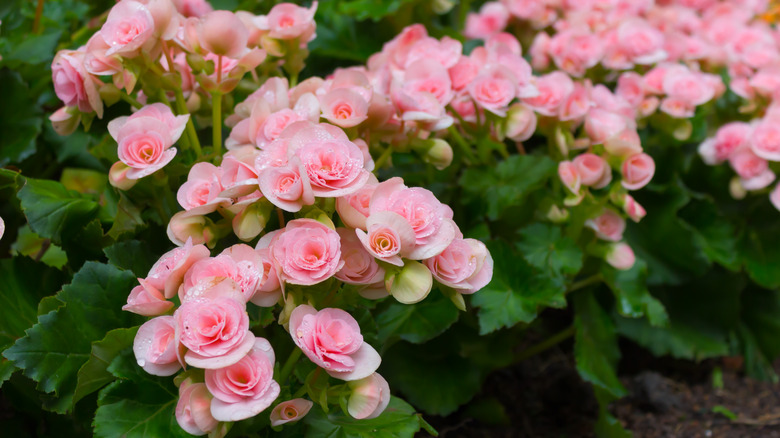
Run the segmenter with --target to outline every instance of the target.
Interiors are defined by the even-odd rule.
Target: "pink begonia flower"
[[[159,316],[142,324],[134,337],[133,350],[138,365],[150,374],[158,376],[169,376],[175,374],[181,367],[177,355],[178,343],[176,339],[174,316]]]
[[[641,140],[637,131],[631,127],[627,127],[622,131],[604,141],[605,150],[612,156],[623,157],[631,156],[642,152]]]
[[[184,276],[184,280],[178,293],[183,303],[191,291],[201,289],[203,285],[212,283],[215,279],[228,278],[235,282],[245,301],[249,301],[259,289],[263,286],[262,281],[268,274],[264,272],[264,266],[261,256],[250,246],[243,244],[238,244],[227,248],[219,255],[213,258],[204,258],[193,264]]]
[[[58,135],[67,136],[75,132],[81,120],[81,115],[71,107],[64,106],[53,113],[49,118],[52,124],[52,127]]]
[[[667,53],[663,50],[664,36],[660,31],[641,19],[635,19],[631,20],[624,20],[617,29],[616,37],[621,51],[629,58],[632,63],[646,65],[655,64],[662,61],[667,58]]]
[[[652,178],[655,172],[655,164],[653,158],[644,153],[629,156],[623,163],[621,167],[622,179],[621,183],[627,190],[637,190],[645,186]]]
[[[436,280],[443,285],[456,289],[458,293],[470,294],[480,290],[490,282],[493,272],[493,260],[484,243],[474,239],[456,238],[441,254],[423,261]]]
[[[255,248],[255,250],[260,256],[261,261],[263,265],[263,277],[261,281],[262,285],[252,298],[251,302],[260,307],[274,307],[278,302],[282,295],[278,270],[273,261],[271,255],[270,250],[267,246]],[[269,238],[264,242],[262,237],[258,243],[258,247],[262,242],[266,245],[271,242]],[[273,237],[276,232],[269,232],[264,237],[269,236]]]
[[[268,37],[285,40],[299,38],[301,42],[307,42],[315,37],[316,24],[314,21],[314,16],[319,2],[314,1],[309,9],[289,3],[283,3],[275,5],[269,12],[267,16],[258,16],[255,20],[255,24],[259,29],[268,31]]]
[[[576,82],[573,89],[560,105],[558,112],[558,118],[562,121],[575,121],[578,125],[586,115],[592,106],[588,88],[580,82]]]
[[[234,59],[238,59],[247,51],[248,31],[242,22],[233,12],[222,10],[217,10],[208,13],[199,20],[196,28],[198,42],[205,51],[217,56],[223,56]]]
[[[171,146],[181,137],[190,115],[175,116],[167,105],[160,103],[155,103],[145,106],[130,116],[125,116],[114,119],[108,125],[109,134],[118,142],[118,156],[120,160],[131,168],[127,173],[127,179],[138,179],[152,174],[170,162],[176,154],[177,150]]]
[[[363,154],[359,147],[351,141],[340,128],[327,124],[315,125],[305,122],[298,122],[301,128],[289,139],[288,155],[297,157],[311,184],[312,191],[316,197],[337,197],[346,195],[356,192],[368,181],[369,173],[364,167],[365,162]]]
[[[137,56],[148,41],[153,41],[152,37],[155,32],[155,25],[154,18],[148,8],[142,3],[131,0],[124,0],[113,6],[99,33],[109,48],[106,52],[107,56],[117,54],[127,58]]]
[[[387,211],[378,211],[369,215],[366,221],[367,232],[360,229],[356,229],[357,236],[365,249],[373,256],[384,262],[398,266],[403,266],[402,256],[407,256],[415,246],[415,233],[407,219],[396,213]]]
[[[320,106],[322,110],[322,117],[326,119],[330,122],[342,128],[350,128],[356,126],[364,121],[368,118],[368,113],[369,103],[361,95],[354,91],[347,88],[336,88],[319,97]]]
[[[122,61],[122,57],[116,54],[112,55],[105,55],[111,47],[108,45],[99,32],[97,32],[89,39],[85,47],[84,53],[83,64],[85,68],[89,73],[100,76],[104,76],[115,75],[123,70]]]
[[[428,130],[435,131],[446,129],[454,123],[454,119],[446,113],[445,107],[441,103],[434,95],[428,92],[409,93],[404,90],[400,89],[394,91],[392,95],[392,101],[401,114],[402,121],[416,122]]]
[[[304,285],[313,285],[331,277],[344,266],[341,257],[341,245],[338,233],[319,222],[312,219],[297,219],[288,222],[282,232],[276,235],[270,245],[271,254],[274,262],[281,273],[281,278],[285,283]]]
[[[579,193],[582,182],[582,178],[580,174],[578,166],[574,163],[570,161],[561,161],[558,166],[558,174],[561,181],[568,190],[574,195],[578,195]]]
[[[230,203],[230,199],[220,196],[225,188],[221,185],[222,173],[222,169],[207,162],[199,162],[192,166],[189,172],[187,180],[177,191],[177,201],[186,211],[192,214],[205,214],[213,212],[221,205]]]
[[[297,111],[289,108],[285,108],[278,111],[268,114],[262,122],[258,126],[256,135],[254,139],[254,144],[261,149],[265,149],[270,143],[279,138],[287,127],[296,122],[306,120],[315,121],[310,118],[302,111]],[[252,117],[257,117],[253,112]],[[319,104],[315,105],[319,108]]]
[[[401,178],[395,177],[379,184],[372,196],[369,210],[371,215],[380,211],[390,211],[398,214],[408,221],[415,233],[415,248],[405,257],[414,260],[420,260],[430,258],[442,252],[454,239],[458,231],[458,227],[452,219],[453,215],[451,208],[443,204],[428,190],[421,188],[406,188]]]
[[[225,198],[238,198],[246,196],[256,191],[258,187],[258,173],[255,167],[256,159],[260,152],[256,149],[250,146],[246,146],[241,148],[237,148],[230,151],[223,155],[223,159],[220,168],[220,184],[224,189],[218,196]]]
[[[301,165],[296,166],[288,165],[280,167],[270,167],[265,169],[260,172],[259,181],[259,187],[264,196],[273,204],[283,210],[291,212],[297,212],[305,205],[310,205],[314,204],[315,199],[309,178],[305,171]]]
[[[192,240],[188,239],[183,247],[178,247],[162,255],[149,271],[145,281],[158,290],[163,290],[165,298],[171,298],[176,295],[185,275],[191,266],[199,260],[208,258],[210,253],[208,249],[203,245],[193,245]]]
[[[619,243],[615,243],[610,246],[605,259],[613,268],[620,270],[627,270],[632,268],[635,262],[635,254],[629,245],[620,241]]]
[[[611,169],[605,160],[601,157],[592,153],[584,153],[574,158],[573,162],[577,169],[582,184],[586,186],[592,186],[597,189],[605,187],[612,180],[612,173]]]
[[[84,52],[62,50],[57,53],[52,63],[52,78],[56,95],[66,106],[77,107],[81,112],[88,113],[95,112],[101,119],[103,114],[103,103],[100,97],[97,86],[98,81],[89,74],[83,64]]]
[[[719,128],[714,137],[708,138],[699,146],[698,151],[705,163],[711,165],[719,164],[727,160],[734,153],[739,150],[754,144],[751,140],[753,136],[754,129],[750,124],[742,122],[732,122],[724,125]],[[780,131],[778,131],[779,137],[780,139]]]
[[[211,412],[215,419],[222,421],[238,421],[255,416],[270,406],[280,393],[280,385],[273,379],[275,359],[275,355],[270,343],[265,338],[255,338],[253,345],[246,355],[237,362],[228,366],[218,369],[206,369],[205,374],[205,384],[214,397],[211,403]]]
[[[586,221],[585,225],[595,231],[597,237],[603,240],[617,242],[621,240],[626,224],[624,219],[612,210],[607,209],[598,217]]]
[[[509,20],[509,13],[503,4],[495,1],[483,4],[478,13],[468,13],[464,32],[464,36],[471,39],[485,39],[495,34],[504,30]]]
[[[216,429],[218,425],[218,421],[211,415],[211,401],[213,397],[209,392],[205,383],[193,383],[191,378],[187,378],[181,384],[179,388],[179,398],[175,410],[175,415],[178,425],[188,433],[197,436],[202,436]]]
[[[480,69],[480,65],[469,57],[461,55],[458,62],[448,70],[453,90],[460,91],[466,88],[479,73]]]
[[[741,179],[742,187],[746,190],[757,190],[765,188],[775,180],[775,174],[769,167],[768,162],[764,159],[758,156],[748,149],[744,149],[734,153],[729,157],[729,162],[731,166]]]
[[[389,404],[391,396],[388,382],[378,373],[374,373],[360,380],[349,381],[348,385],[352,392],[351,393],[347,403],[347,410],[350,416],[358,420],[365,419],[372,419],[377,417],[386,409]]]
[[[483,69],[477,77],[475,77],[467,87],[469,94],[474,100],[478,106],[497,115],[502,116],[506,115],[506,108],[509,104],[518,94],[517,80],[512,71],[503,66],[498,65]]]
[[[198,289],[189,292],[187,298],[175,312],[177,336],[181,342],[188,350],[184,356],[186,363],[194,367],[210,369],[224,368],[237,362],[253,347],[255,337],[249,330],[249,318],[245,308],[245,300],[236,283],[230,279],[216,279],[210,284],[201,284]]]
[[[0,218],[0,240],[3,236],[5,231],[5,223],[1,216]]]
[[[780,127],[778,127],[777,119],[768,118],[757,124],[750,137],[749,144],[751,149],[757,156],[770,161],[780,161]]]
[[[593,108],[588,113],[585,119],[585,130],[593,144],[598,144],[603,143],[607,140],[617,135],[628,127],[628,122],[624,116],[598,108]]]
[[[367,377],[376,371],[381,362],[381,358],[375,349],[363,340],[358,323],[349,313],[340,309],[328,308],[318,311],[308,305],[300,305],[293,310],[290,316],[289,327],[290,333],[294,342],[312,362],[321,367],[331,376],[346,381],[358,380]]]
[[[122,307],[122,310],[128,311],[145,316],[157,316],[165,313],[173,307],[174,303],[166,300],[164,296],[160,291],[143,279],[138,278],[140,285],[133,288],[130,293],[127,300],[127,304]]]
[[[533,135],[536,130],[538,120],[534,111],[521,103],[517,103],[511,105],[508,109],[504,125],[504,135],[511,140],[518,142],[522,142],[527,140]]]
[[[541,115],[549,116],[553,116],[557,114],[561,105],[568,96],[574,89],[574,84],[570,77],[564,72],[556,71],[542,76],[537,79],[536,85],[539,91],[539,96],[524,99],[523,102]]]
[[[599,36],[592,34],[589,30],[584,27],[578,27],[565,30],[554,35],[547,44],[548,51],[557,66],[566,73],[575,77],[580,77],[584,75],[586,70],[594,66],[604,57],[605,47],[605,43]]]
[[[638,223],[646,214],[646,210],[628,194],[625,194],[623,198],[623,210],[633,221]]]
[[[342,267],[335,275],[336,278],[348,284],[359,285],[370,285],[384,280],[385,270],[378,264],[373,255],[366,250],[354,230],[346,228],[336,228],[341,240],[341,258],[344,263]]]
[[[454,96],[452,85],[448,71],[440,63],[428,58],[423,58],[416,61],[409,66],[405,72],[403,82],[400,86],[405,93],[413,96],[420,93],[429,93],[434,96],[439,103],[443,106],[448,104]]]
[[[378,184],[377,178],[372,173],[367,183],[360,189],[354,193],[336,198],[336,210],[343,223],[349,227],[357,229],[366,229],[366,219],[370,213],[369,211],[370,201]]]
[[[550,37],[545,31],[540,31],[535,35],[528,53],[531,55],[531,63],[534,69],[542,71],[547,69],[549,67],[550,59],[548,55],[550,42]]]
[[[771,192],[769,196],[770,200],[770,201],[775,208],[780,211],[780,184],[778,184]]]
[[[174,5],[180,14],[186,17],[202,17],[212,11],[213,11],[213,8],[207,0],[172,0]]]
[[[275,427],[292,422],[296,422],[303,418],[310,410],[313,406],[313,402],[302,398],[298,398],[290,400],[284,401],[275,406],[270,414],[271,427]]]
[[[626,100],[630,104],[635,107],[638,107],[643,101],[645,97],[645,88],[642,76],[634,72],[626,72],[621,74],[618,80],[618,84],[616,90],[616,94]]]

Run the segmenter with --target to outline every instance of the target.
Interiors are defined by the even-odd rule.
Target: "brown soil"
[[[621,365],[621,380],[631,394],[615,403],[609,408],[626,429],[633,431],[636,438],[780,438],[780,384],[761,382],[745,377],[739,370],[739,360],[729,359],[696,363],[666,358],[655,359],[646,352],[632,346],[624,349],[624,359]],[[570,345],[564,344],[510,368],[493,372],[486,380],[483,391],[475,399],[476,403],[492,407],[492,411],[500,411],[496,401],[503,407],[504,415],[475,414],[475,408],[466,406],[448,417],[425,416],[443,438],[461,438],[592,437],[597,405],[589,385],[582,382],[575,369]],[[717,368],[722,368],[723,387],[719,390],[713,386],[712,372]],[[780,375],[780,360],[774,366]],[[737,419],[728,419],[732,413]]]

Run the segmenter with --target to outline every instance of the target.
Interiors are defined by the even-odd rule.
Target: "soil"
[[[742,375],[740,358],[728,358],[701,362],[656,358],[635,345],[624,345],[620,370],[621,380],[628,390],[630,395],[610,405],[610,412],[637,438],[780,438],[780,384],[756,381]],[[471,404],[446,417],[425,416],[443,438],[592,437],[598,406],[589,385],[582,381],[576,371],[569,341],[512,367],[494,372],[488,376],[482,391]],[[722,388],[713,385],[713,374],[722,369]],[[780,360],[774,366],[780,375]]]

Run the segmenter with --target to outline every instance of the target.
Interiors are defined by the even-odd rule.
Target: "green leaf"
[[[627,392],[618,379],[616,369],[620,354],[617,343],[617,337],[613,321],[610,317],[601,307],[592,294],[584,293],[573,294],[575,313],[575,340],[574,351],[578,373],[583,379],[604,390],[614,397],[623,397]]]
[[[132,271],[136,277],[146,277],[153,264],[157,261],[157,257],[151,251],[148,244],[135,240],[129,240],[116,243],[110,246],[106,247],[103,251],[107,257],[110,264],[126,270]]]
[[[731,270],[735,270],[739,268],[740,261],[738,255],[737,248],[738,242],[733,225],[720,213],[714,203],[708,199],[695,199],[678,212],[683,224],[692,233],[694,240],[708,258],[713,261],[718,263]]]
[[[32,230],[43,237],[52,239],[55,243],[59,244],[69,236],[77,234],[85,224],[97,215],[99,206],[95,201],[76,192],[67,190],[61,183],[49,180],[39,180],[27,178],[25,185],[19,190],[18,194],[21,204]]]
[[[356,420],[343,413],[332,409],[328,415],[317,407],[312,409],[303,420],[307,427],[304,436],[314,438],[324,437],[333,438],[384,438],[411,437],[423,427],[424,420],[417,414],[412,406],[397,397],[392,396],[389,404],[385,411],[375,419],[365,420]]]
[[[57,292],[66,277],[62,272],[35,261],[27,257],[14,257],[6,259],[0,259],[0,319],[0,345],[12,343],[24,335],[26,330],[33,326],[37,321],[37,311],[38,301],[42,298]]]
[[[560,228],[550,224],[536,223],[525,228],[520,231],[521,239],[517,246],[526,261],[533,266],[545,272],[552,272],[558,275],[574,275],[582,268],[582,252],[573,240],[567,237],[563,236]]]
[[[47,240],[39,236],[32,231],[26,223],[23,227],[19,228],[16,241],[11,246],[12,254],[18,254],[34,258],[36,258],[46,244]],[[50,243],[49,240],[48,246],[40,260],[47,265],[60,269],[67,263],[67,254],[58,246]]]
[[[132,233],[137,229],[144,226],[145,222],[141,216],[141,211],[121,192],[119,200],[117,204],[117,213],[113,220],[113,225],[107,234],[112,238],[116,240],[124,233]]]
[[[394,336],[398,336],[402,339],[414,343],[422,343],[439,335],[452,325],[459,318],[459,311],[443,294],[433,293],[421,302],[413,305],[402,304],[394,301],[376,316],[376,321],[379,327],[378,338],[383,343]]]
[[[494,261],[494,269],[492,281],[485,287],[473,295],[471,303],[480,308],[478,315],[481,334],[489,333],[503,327],[510,327],[521,322],[527,323],[535,319],[541,307],[549,306],[559,308],[566,307],[565,288],[561,282],[536,271],[514,252],[505,242],[494,241],[487,244]]]
[[[699,361],[705,359],[729,354],[729,346],[725,339],[691,326],[683,320],[673,320],[668,327],[653,327],[646,320],[617,317],[616,324],[618,333],[629,338],[650,351],[656,356],[670,355],[675,358]]]
[[[522,155],[514,155],[494,167],[467,168],[460,179],[460,185],[463,189],[467,198],[487,203],[486,214],[489,219],[496,220],[508,207],[521,204],[523,200],[528,194],[544,184],[549,177],[554,174],[556,167],[555,162],[546,156]]]
[[[69,406],[74,395],[79,369],[89,360],[93,342],[104,338],[106,333],[115,328],[132,326],[138,320],[137,316],[120,310],[136,281],[132,273],[107,265],[89,262],[74,276],[72,282],[64,287],[57,297],[65,305],[38,317],[38,323],[28,330],[25,337],[20,339],[2,354],[24,371],[25,375],[39,383],[38,388],[45,392],[53,392],[63,401],[58,406]]]
[[[617,399],[608,392],[598,387],[594,387],[594,393],[599,405],[599,412],[597,420],[594,426],[594,431],[597,437],[602,438],[630,438],[633,436],[630,432],[625,430],[620,423],[608,410],[609,403]]]
[[[780,287],[780,252],[780,225],[776,223],[768,227],[748,227],[743,236],[740,247],[744,262],[744,266],[751,279],[763,287],[774,289]]]
[[[449,335],[446,339],[438,338],[425,344],[417,345],[399,342],[385,353],[380,373],[387,378],[393,390],[400,391],[409,402],[426,413],[436,415],[448,415],[473,398],[481,390],[482,376],[479,368],[473,363],[458,354],[458,343]]]
[[[99,392],[98,407],[94,420],[94,436],[98,438],[125,437],[123,438],[192,437],[178,426],[175,416],[175,409],[178,398],[178,392],[171,377],[159,377],[148,375],[136,365],[131,349],[126,349],[123,353],[116,357],[109,368],[118,377],[125,379],[111,383]]]
[[[0,130],[3,134],[2,147],[0,147],[0,166],[5,166],[10,163],[19,163],[34,154],[36,150],[36,139],[42,128],[42,119],[36,106],[36,97],[18,73],[7,69],[1,69],[0,74],[0,96],[3,96],[3,103],[0,107]]]
[[[606,283],[613,292],[617,302],[617,309],[622,316],[636,318],[646,315],[652,326],[664,326],[668,324],[668,316],[662,303],[650,294],[646,287],[647,267],[643,260],[637,260],[632,268],[628,270],[618,270],[604,263],[601,272]]]
[[[3,56],[3,61],[18,61],[21,63],[34,65],[46,63],[50,63],[52,60],[56,51],[56,46],[61,34],[61,30],[52,30],[40,35],[30,34],[26,34],[24,39],[21,43],[16,45],[11,51]]]
[[[77,384],[72,402],[74,405],[83,397],[99,389],[105,385],[115,380],[115,376],[107,370],[109,366],[122,350],[132,347],[138,327],[132,328],[122,328],[109,331],[103,339],[92,343],[92,349],[89,360],[79,369],[77,376]]]
[[[352,0],[348,1],[343,1],[339,3],[339,8],[342,13],[353,16],[358,20],[363,20],[370,19],[378,22],[382,18],[396,13],[401,6],[405,3],[410,3],[415,0]]]

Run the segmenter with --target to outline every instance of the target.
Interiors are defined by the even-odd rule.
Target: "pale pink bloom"
[[[285,283],[304,285],[312,285],[330,278],[343,267],[340,239],[338,233],[319,222],[312,219],[297,219],[288,222],[283,231],[274,237],[270,247],[274,263],[278,266],[281,273],[281,278]]]
[[[1,216],[0,219],[0,239],[1,239],[5,231],[5,225],[4,221]]]
[[[401,85],[403,91],[409,94],[429,93],[434,96],[441,105],[446,105],[451,101],[454,96],[452,85],[448,71],[442,64],[432,59],[426,58],[422,58],[410,64],[406,70]]]
[[[585,119],[585,130],[593,144],[600,144],[624,131],[628,126],[628,120],[622,115],[598,108],[593,108],[588,113]]]
[[[611,155],[621,157],[625,157],[637,154],[642,152],[641,141],[636,129],[630,127],[607,139],[604,143],[605,150]]]
[[[276,427],[287,423],[299,421],[302,418],[308,413],[313,406],[313,402],[302,398],[298,398],[290,400],[284,401],[275,406],[270,414],[271,427]]]
[[[536,85],[539,91],[539,96],[524,99],[523,102],[541,115],[549,116],[553,116],[557,114],[560,107],[568,96],[574,89],[574,84],[570,77],[564,72],[556,71],[542,76],[537,79]]]
[[[660,100],[655,96],[651,96],[642,100],[637,108],[638,112],[641,117],[648,117],[655,113],[658,108],[660,104]]]
[[[774,96],[780,89],[780,66],[774,65],[768,68],[763,68],[757,71],[749,80],[750,87],[762,96],[769,97]]]
[[[252,248],[243,244],[238,244],[227,248],[219,255],[213,258],[202,259],[193,264],[185,275],[179,293],[182,302],[187,301],[192,293],[197,293],[220,279],[227,278],[233,280],[245,301],[249,301],[263,285],[263,279],[268,277],[261,256]]]
[[[663,50],[664,38],[662,33],[650,25],[646,21],[639,19],[623,21],[618,28],[616,36],[621,49],[633,63],[645,65],[654,64],[664,60],[668,54]]]
[[[273,141],[279,139],[283,131],[292,124],[298,121],[307,120],[303,115],[289,108],[285,108],[267,115],[262,121],[259,121],[256,133],[253,139],[255,145],[261,149],[265,148]],[[257,116],[253,113],[252,118]]]
[[[560,69],[569,74],[576,77],[581,77],[587,69],[594,66],[603,58],[605,49],[604,42],[599,36],[593,34],[585,28],[571,28],[558,33],[552,37],[547,45],[548,51],[555,63]]]
[[[533,135],[536,130],[537,124],[537,117],[534,111],[520,103],[516,103],[509,107],[503,127],[504,131],[503,134],[512,140],[518,142],[526,141]]]
[[[52,63],[52,78],[56,96],[67,106],[78,107],[79,111],[86,113],[96,112],[99,118],[103,116],[103,104],[96,85],[98,81],[87,72],[83,64],[84,56],[83,52],[63,50],[57,53]]]
[[[439,283],[452,288],[463,294],[470,294],[478,291],[490,282],[493,272],[493,260],[484,243],[474,239],[456,238],[447,248],[438,255],[423,261],[433,276]]]
[[[572,194],[577,195],[579,192],[582,182],[577,165],[570,161],[561,161],[558,166],[558,175],[564,185]]]
[[[635,107],[637,107],[641,104],[645,97],[644,82],[643,77],[634,72],[624,72],[618,79],[616,94],[626,100],[630,104]]]
[[[379,184],[372,196],[370,208],[371,215],[380,211],[388,211],[396,213],[403,217],[411,226],[415,234],[415,248],[405,257],[414,260],[421,260],[435,256],[445,249],[454,239],[458,231],[457,226],[452,219],[453,215],[451,208],[443,204],[428,190],[421,188],[406,188],[401,178],[395,177]]]
[[[376,177],[372,174],[366,184],[355,193],[336,198],[336,210],[341,219],[347,227],[366,230],[366,219],[370,213],[369,208],[371,198],[378,184]]]
[[[190,115],[175,116],[167,105],[160,103],[155,103],[145,106],[130,116],[125,116],[114,119],[108,125],[108,131],[118,144],[118,156],[120,160],[131,168],[125,176],[129,179],[138,179],[152,174],[170,162],[176,154],[177,150],[171,146],[181,137]]]
[[[471,39],[485,39],[505,29],[509,19],[509,13],[503,4],[494,1],[483,4],[478,13],[472,13],[468,14],[464,32],[464,36]]]
[[[61,136],[66,136],[72,134],[78,126],[81,120],[81,116],[79,112],[70,107],[64,106],[53,113],[49,118],[52,124],[52,128]]]
[[[257,190],[258,186],[258,173],[254,165],[259,152],[254,148],[250,146],[240,147],[227,152],[223,157],[223,160],[220,166],[220,184],[224,189],[219,195],[219,197],[228,198],[238,198],[249,195]]]
[[[484,70],[476,77],[472,81],[467,87],[469,94],[474,100],[479,107],[500,116],[504,116],[506,112],[506,108],[513,99],[518,95],[517,80],[514,74],[506,67],[499,65],[494,65]]]
[[[702,104],[710,100],[715,96],[716,90],[713,86],[701,73],[692,71],[683,65],[675,65],[668,68],[663,80],[663,90],[666,94],[668,99],[675,99],[685,103],[686,105],[694,107]]]
[[[209,392],[205,383],[193,383],[192,378],[187,378],[181,384],[179,388],[179,399],[176,406],[175,415],[177,421],[180,427],[190,434],[197,436],[202,436],[216,429],[218,425],[218,421],[212,416],[210,407],[213,396]]]
[[[633,251],[629,245],[622,242],[611,244],[610,246],[605,259],[613,268],[620,270],[627,270],[634,266],[635,260],[635,256]]]
[[[221,183],[221,169],[208,162],[198,162],[190,170],[187,181],[177,190],[177,200],[182,207],[187,211],[193,214],[206,214],[215,211],[219,205],[229,203],[229,199],[220,196],[224,189]]]
[[[577,168],[577,171],[581,179],[581,183],[586,186],[592,186],[597,189],[606,186],[611,180],[612,174],[611,169],[603,158],[592,153],[584,153],[574,158],[573,163]]]
[[[780,184],[778,184],[771,192],[769,196],[770,200],[770,201],[774,207],[778,210],[780,210]]]
[[[749,142],[751,150],[758,156],[766,160],[773,161],[780,161],[780,127],[775,119],[768,118],[759,123],[754,129]]]
[[[247,44],[249,33],[243,23],[233,12],[221,10],[217,10],[208,13],[199,20],[196,28],[198,41],[200,45],[205,51],[217,56],[225,56],[236,60],[248,51]]]
[[[347,88],[336,88],[319,97],[320,106],[322,110],[322,117],[326,119],[333,124],[343,128],[350,128],[359,124],[368,118],[368,113],[369,103],[359,93]]]
[[[342,380],[351,381],[362,379],[369,376],[375,372],[381,362],[381,358],[374,348],[363,340],[358,323],[350,314],[340,309],[328,308],[318,311],[308,305],[300,305],[293,310],[290,316],[289,330],[294,342],[312,362],[321,367],[331,376]]]
[[[575,85],[573,89],[560,105],[558,113],[558,118],[562,121],[575,121],[578,125],[586,115],[592,106],[589,90],[586,86],[579,82],[573,84]]]
[[[201,17],[213,11],[213,8],[207,0],[172,0],[179,13],[186,17]]]
[[[757,190],[765,188],[775,180],[775,173],[770,169],[766,160],[756,155],[750,150],[742,150],[736,152],[730,156],[729,161],[731,166],[741,179],[742,186],[747,190]]]
[[[354,230],[345,228],[336,228],[341,240],[341,258],[344,263],[342,267],[335,275],[336,278],[348,284],[361,285],[370,285],[384,280],[385,271],[377,262],[371,254],[367,252]]]
[[[249,330],[249,320],[244,297],[233,280],[217,278],[210,282],[200,284],[197,290],[190,291],[182,304],[175,313],[177,336],[181,342],[188,350],[184,357],[187,364],[198,368],[215,369],[226,367],[239,361],[252,347],[255,337]]]
[[[457,63],[451,67],[448,70],[453,90],[459,91],[465,89],[469,84],[479,73],[480,65],[469,57],[461,55]]]
[[[281,3],[276,5],[272,8],[267,16],[258,16],[255,20],[256,26],[262,30],[267,30],[270,37],[285,40],[298,38],[303,42],[307,42],[314,38],[316,26],[314,18],[318,3],[315,1],[309,9],[289,3]]]
[[[349,382],[348,385],[351,391],[347,405],[349,415],[356,419],[370,419],[378,417],[385,410],[389,403],[391,395],[389,385],[385,379],[380,374],[375,372],[367,377],[359,380]]]
[[[528,53],[531,55],[531,63],[534,69],[539,70],[546,70],[549,66],[550,60],[548,55],[550,42],[551,40],[549,35],[544,31],[540,31],[535,36]]]
[[[623,163],[621,167],[622,179],[621,183],[627,190],[636,190],[645,186],[652,178],[655,172],[655,164],[652,157],[644,153],[640,153],[628,157]]]
[[[109,14],[99,33],[109,48],[106,52],[107,56],[117,54],[127,58],[137,56],[144,45],[151,39],[155,32],[155,23],[154,18],[148,8],[142,3],[131,0],[125,0],[114,5]]]
[[[659,94],[659,95],[664,93],[664,83],[667,72],[671,67],[675,66],[675,64],[663,63],[654,67],[643,76],[646,93]]]
[[[698,151],[705,163],[712,165],[721,163],[725,161],[736,151],[748,147],[753,135],[753,128],[750,124],[742,122],[730,122],[720,127],[716,133],[715,137],[708,138],[699,146]]]
[[[267,246],[271,239],[279,230],[267,233],[258,241],[258,246],[255,250],[260,256],[263,266],[263,277],[261,281],[262,285],[252,298],[251,302],[261,307],[274,307],[282,295],[278,270],[273,261],[270,250]],[[270,235],[266,242],[262,240]],[[266,246],[261,247],[261,243]]]
[[[165,313],[173,307],[174,303],[166,300],[162,293],[156,288],[143,279],[139,278],[140,285],[133,288],[130,293],[127,300],[127,304],[122,307],[123,310],[128,311],[145,316],[157,316]]]
[[[617,242],[621,240],[626,224],[624,219],[612,210],[607,209],[598,217],[586,221],[585,225],[595,231],[597,237],[603,240]]]
[[[164,254],[152,267],[148,273],[145,281],[154,288],[160,290],[164,290],[164,294],[165,298],[172,298],[176,293],[183,280],[184,276],[192,265],[199,260],[209,257],[209,250],[203,245],[193,245],[192,239],[188,239],[184,245],[176,248]]]
[[[522,48],[516,36],[507,32],[501,32],[489,36],[485,41],[485,48],[491,53],[497,53],[507,51],[518,57],[522,57]]]
[[[446,129],[454,123],[453,118],[447,115],[445,108],[437,98],[432,94],[427,92],[413,93],[407,93],[403,90],[396,90],[392,96],[393,102],[401,114],[402,121],[416,122],[420,124],[426,129],[430,131],[437,131]]]
[[[397,213],[386,211],[379,211],[371,213],[366,220],[366,226],[367,232],[360,229],[356,229],[357,236],[364,247],[371,255],[384,262],[399,266],[403,266],[402,256],[407,256],[415,246],[415,233],[408,221]]]
[[[178,344],[175,333],[175,322],[173,316],[159,316],[142,324],[134,337],[133,350],[138,365],[150,374],[158,376],[169,376],[175,374],[181,367],[177,355]]]
[[[359,147],[349,139],[341,129],[328,124],[314,125],[303,125],[304,122],[299,122],[301,127],[290,139],[288,152],[299,159],[303,170],[306,174],[311,183],[312,192],[318,197],[338,197],[356,192],[368,181],[369,173],[364,167],[365,162],[363,154]]]
[[[106,55],[107,51],[111,48],[105,41],[99,32],[93,35],[88,41],[85,48],[85,52],[83,60],[84,67],[89,73],[100,76],[117,74],[123,70],[122,61],[121,56],[116,54],[112,55]]]
[[[457,62],[458,58],[462,53],[462,44],[457,40],[446,36],[438,40],[431,37],[423,38],[410,47],[404,67],[408,71],[417,60],[431,60],[439,64],[445,69],[452,67]]]
[[[254,341],[252,346],[245,356],[235,363],[219,369],[206,369],[205,374],[205,384],[214,397],[211,402],[211,413],[217,421],[238,421],[255,416],[270,406],[280,393],[280,385],[273,379],[275,359],[275,355],[271,345],[266,339],[258,337]]]
[[[301,166],[268,167],[260,172],[259,183],[259,187],[263,194],[271,203],[285,211],[293,212],[297,212],[305,205],[313,205],[315,200],[310,181],[305,171],[302,171]]]

